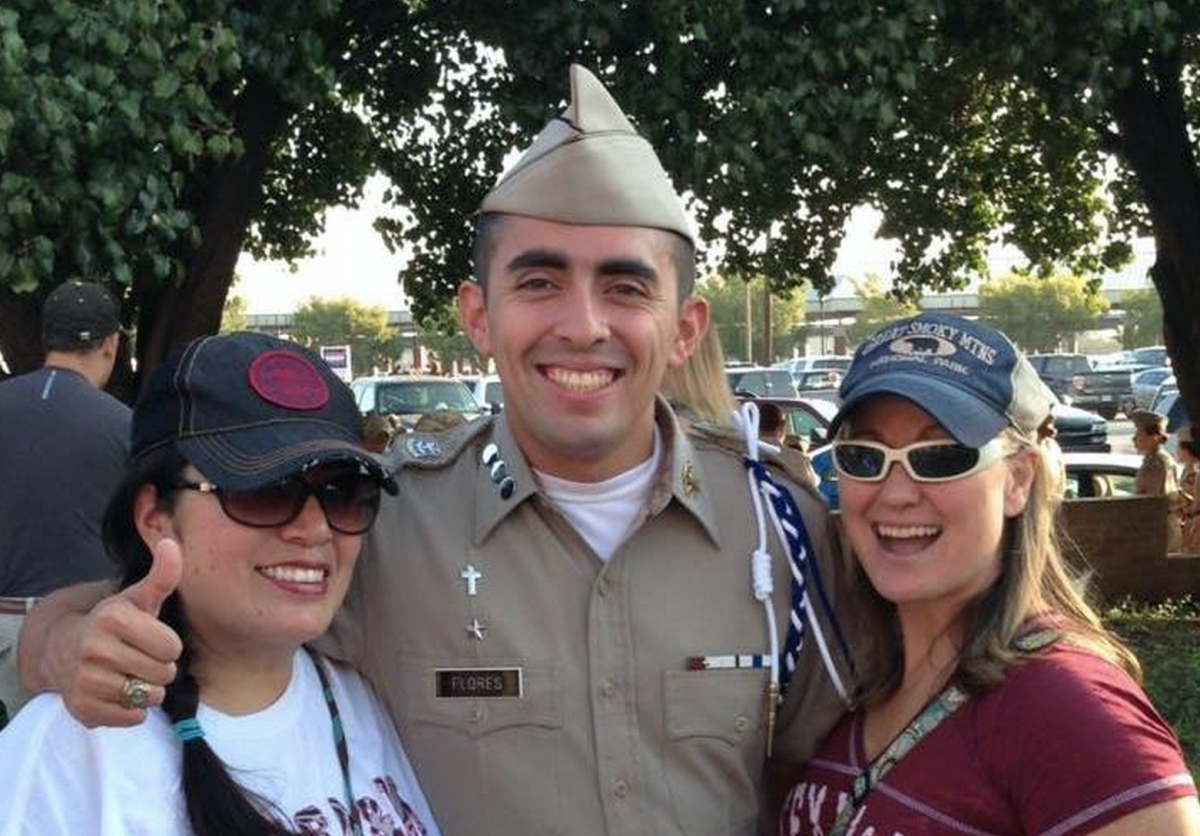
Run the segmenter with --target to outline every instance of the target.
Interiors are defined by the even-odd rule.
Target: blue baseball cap
[[[362,446],[362,419],[349,388],[331,370],[326,363],[304,347],[263,334],[245,332],[199,338],[154,370],[133,412],[131,454],[134,460],[170,442],[214,484],[226,490],[249,490],[279,481],[316,466],[335,463],[355,464],[394,495],[397,486],[386,468]]]
[[[923,313],[885,326],[862,342],[840,387],[841,406],[830,427],[831,438],[855,407],[872,395],[891,394],[906,398],[930,414],[948,433],[962,444],[979,448],[1008,426],[1030,434],[1051,414],[1052,402],[1043,383],[1024,356],[1003,333],[974,321],[943,313]]]

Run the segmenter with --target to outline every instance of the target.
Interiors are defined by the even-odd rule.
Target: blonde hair
[[[972,602],[965,613],[965,634],[952,680],[969,693],[981,693],[1001,683],[1008,668],[1027,655],[1016,642],[1029,628],[1030,619],[1041,618],[1044,626],[1061,634],[1061,639],[1087,649],[1125,670],[1136,680],[1141,681],[1141,668],[1135,656],[1116,636],[1104,627],[1094,607],[1085,599],[1083,577],[1063,558],[1057,529],[1061,500],[1054,490],[1051,466],[1034,439],[1010,428],[1002,433],[1015,456],[1029,450],[1036,458],[1035,471],[1024,512],[1008,521],[999,576],[990,588]],[[860,618],[859,633],[866,654],[863,672],[863,700],[868,703],[879,701],[898,690],[904,672],[903,643],[894,605],[876,593],[856,560],[850,561],[854,582],[868,602],[857,611]]]
[[[724,356],[715,324],[711,324],[691,356],[680,367],[667,369],[660,391],[682,417],[693,422],[703,422],[725,425],[731,424],[731,415],[737,410],[737,403],[733,396],[724,367]]]

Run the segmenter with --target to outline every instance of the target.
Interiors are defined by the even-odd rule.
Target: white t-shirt
[[[566,518],[602,561],[607,562],[627,537],[639,515],[645,508],[662,455],[661,435],[655,426],[653,453],[646,461],[608,480],[596,483],[584,483],[565,480],[535,471],[541,484],[543,494]]]
[[[164,712],[155,709],[141,726],[88,730],[70,716],[58,694],[43,694],[30,701],[0,734],[0,836],[184,836],[190,833],[181,785],[181,747]],[[277,701],[258,713],[233,717],[201,705],[197,717],[209,745],[229,767],[236,780],[274,803],[294,830],[313,835],[343,836],[346,798],[328,710],[312,660],[302,649],[296,654],[291,682]],[[440,836],[438,829],[394,729],[373,693],[356,672],[333,663],[326,664],[350,752],[352,792],[364,822],[364,833]]]

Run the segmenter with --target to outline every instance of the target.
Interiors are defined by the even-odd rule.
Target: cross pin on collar
[[[484,576],[473,565],[469,565],[460,572],[460,578],[465,582],[466,588],[466,593],[468,597],[473,597],[478,594],[477,583]]]

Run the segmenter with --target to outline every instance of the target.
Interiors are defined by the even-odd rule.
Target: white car
[[[1097,452],[1063,452],[1063,460],[1066,471],[1065,494],[1067,498],[1095,498],[1132,496],[1135,492],[1134,488],[1137,472],[1144,458],[1135,454],[1101,453]]]
[[[472,393],[475,399],[485,411],[490,410],[494,413],[498,413],[503,408],[504,398],[502,386],[499,376],[494,374],[480,376],[472,385]]]

